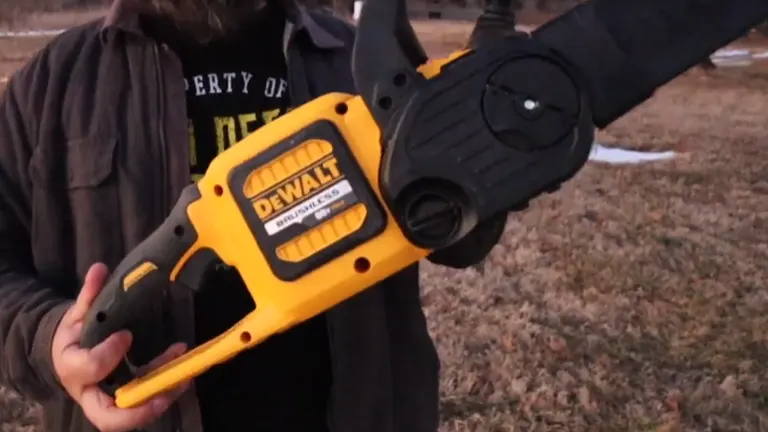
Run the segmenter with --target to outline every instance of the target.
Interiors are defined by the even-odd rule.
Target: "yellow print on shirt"
[[[267,124],[281,115],[281,109],[278,108],[257,113],[251,113],[241,114],[234,116],[218,116],[213,119],[215,134],[216,153],[217,155],[239,142],[238,137],[244,137],[255,131],[254,124]],[[197,146],[193,122],[189,122],[190,162],[190,166],[195,166],[198,162]],[[203,177],[203,174],[192,174],[192,180],[196,182]],[[285,112],[290,112],[290,108]]]

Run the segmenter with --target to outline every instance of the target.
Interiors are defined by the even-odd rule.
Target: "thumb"
[[[71,324],[82,321],[85,317],[102,288],[105,281],[108,275],[108,270],[105,264],[97,263],[91,266],[85,277],[85,280],[75,303],[68,312],[67,321]]]

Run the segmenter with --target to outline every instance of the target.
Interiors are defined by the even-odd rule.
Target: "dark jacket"
[[[51,364],[51,340],[58,322],[77,294],[89,265],[98,261],[113,267],[163,221],[183,188],[190,183],[185,93],[179,61],[170,50],[142,35],[137,18],[118,0],[106,18],[70,30],[56,38],[11,78],[0,103],[0,372],[1,383],[42,404],[44,430],[81,432],[95,430],[59,385]],[[333,432],[428,432],[437,430],[439,361],[419,301],[418,266],[414,266],[330,310],[327,315],[335,374],[329,415]],[[293,106],[330,91],[354,92],[349,63],[355,28],[328,13],[294,9],[285,32],[284,50],[289,67],[289,87]],[[134,335],[140,343],[132,354],[137,363],[152,357],[173,341],[182,340],[194,346],[191,291],[172,285],[164,301],[147,313],[148,333]],[[202,430],[195,393],[193,388],[150,430],[196,432]]]

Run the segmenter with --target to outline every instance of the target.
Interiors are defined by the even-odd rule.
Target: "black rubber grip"
[[[130,252],[114,270],[86,316],[82,332],[81,346],[85,348],[93,348],[115,332],[140,328],[143,314],[158,302],[162,302],[170,283],[171,274],[182,259],[186,259],[177,280],[192,289],[199,290],[205,268],[212,264],[217,257],[207,249],[203,249],[197,254],[184,258],[198,238],[197,232],[187,215],[187,206],[200,198],[199,191],[195,185],[190,185],[185,190],[166,221],[134,250]],[[114,395],[114,391],[134,378],[131,368],[124,360],[108,378],[101,383],[101,388],[110,395]]]
[[[532,36],[554,49],[575,65],[584,74],[590,90],[594,123],[599,127],[605,127],[652,96],[655,90],[708,57],[711,53],[744,35],[751,29],[768,18],[768,0],[594,0],[578,6],[536,30]]]

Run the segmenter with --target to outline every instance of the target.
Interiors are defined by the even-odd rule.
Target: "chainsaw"
[[[438,59],[428,59],[408,20],[405,0],[366,0],[359,19],[351,66],[358,95],[332,92],[307,103],[262,127],[215,158],[201,180],[185,189],[167,219],[115,268],[84,321],[81,345],[90,349],[115,332],[136,327],[148,305],[172,282],[200,291],[205,271],[217,261],[238,269],[257,308],[225,332],[145,376],[137,376],[126,360],[100,385],[122,408],[135,406],[332,307],[433,253],[454,245],[485,220],[509,212],[572,178],[588,160],[596,127],[603,128],[652,96],[655,90],[768,18],[768,0],[594,0],[581,4],[529,34],[515,34]]]

